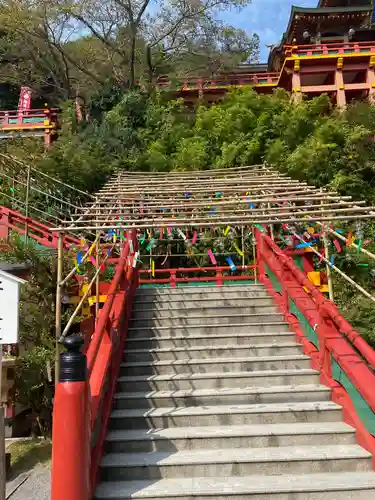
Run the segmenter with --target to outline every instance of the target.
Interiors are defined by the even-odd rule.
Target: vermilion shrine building
[[[205,101],[212,102],[223,97],[229,87],[253,86],[259,93],[271,93],[275,88],[280,87],[290,91],[295,99],[310,98],[326,92],[335,104],[342,106],[354,99],[374,98],[375,90],[375,27],[374,4],[372,0],[319,0],[318,7],[312,8],[292,7],[288,25],[279,45],[272,47],[267,64],[250,65],[242,66],[232,73],[224,73],[214,77],[188,78],[177,83],[178,90],[173,93],[184,98],[187,103],[193,103],[203,94]],[[169,89],[171,85],[168,77],[161,77],[158,82],[159,87]]]

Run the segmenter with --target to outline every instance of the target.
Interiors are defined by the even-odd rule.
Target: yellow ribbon
[[[237,245],[238,244],[234,243],[234,247],[239,255],[242,257],[244,256],[244,254]]]

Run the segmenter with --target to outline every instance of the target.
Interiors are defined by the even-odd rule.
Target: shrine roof
[[[372,9],[372,5],[365,5],[361,6],[331,7],[306,8],[304,7],[292,6],[290,17],[286,32],[284,34],[282,43],[291,43],[290,36],[293,29],[300,21],[302,17],[305,20],[307,18],[313,19],[320,18],[320,19],[329,18],[333,21],[335,20],[335,16],[344,15],[351,17],[353,21],[357,18],[359,21],[367,16],[371,17]]]

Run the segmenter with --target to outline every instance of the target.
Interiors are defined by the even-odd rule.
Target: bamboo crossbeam
[[[370,220],[375,217],[371,214],[358,214],[360,215],[329,217],[307,217],[287,219],[269,219],[265,218],[260,220],[255,220],[251,218],[240,220],[223,219],[217,218],[214,222],[211,218],[206,221],[198,222],[191,219],[187,222],[179,221],[175,219],[166,224],[170,227],[188,227],[192,228],[205,227],[216,227],[220,225],[231,225],[236,226],[256,224],[301,223],[321,221],[338,220],[346,221],[355,220]],[[119,229],[117,230],[134,229],[159,229],[163,224],[161,220],[152,222],[145,221],[141,224],[136,222],[125,224],[115,220],[116,224],[102,225],[98,225],[68,226],[50,229],[54,232],[74,231]]]
[[[187,208],[185,209],[200,208],[209,205],[215,205],[215,209],[222,206],[229,206],[245,204],[249,206],[250,200],[245,200],[241,198],[229,200],[216,200],[208,199],[203,202],[195,202],[193,201],[181,203],[174,203],[167,200],[157,204],[160,208],[169,209],[173,208],[178,209]],[[326,196],[322,197],[318,192],[316,195],[305,196],[279,197],[272,197],[268,196],[252,198],[250,202],[254,205],[260,203],[277,203],[294,202],[328,200],[337,201],[343,200],[344,201],[352,201],[352,196]],[[113,200],[105,200],[104,205],[99,207],[107,210],[107,205],[113,205]],[[148,205],[144,203],[143,207],[145,211]],[[126,205],[122,202],[121,202],[122,206]],[[134,205],[129,205],[132,209]],[[140,208],[139,206],[134,208]],[[89,209],[85,210],[89,212]]]
[[[182,183],[170,181],[168,182],[157,182],[149,181],[146,187],[151,188],[177,186],[181,189],[192,187],[196,185],[204,184],[212,186],[213,188],[222,186],[223,190],[227,185],[233,185],[241,187],[245,185],[252,187],[253,186],[258,186],[261,184],[261,180],[266,181],[271,185],[294,185],[307,186],[307,184],[296,181],[270,176],[260,177],[259,176],[255,178],[251,177],[247,178],[245,177],[240,179],[236,178],[227,178],[211,180],[207,182],[201,179],[191,180]],[[116,180],[114,181],[108,181],[104,187],[98,193],[103,193],[110,190],[115,187],[121,189],[129,189],[131,185],[142,187],[144,188],[144,182],[139,182],[132,180],[125,182]]]
[[[216,214],[210,214],[210,217],[233,217],[238,214],[242,216],[251,213],[257,216],[258,212],[263,216],[265,211],[270,214],[279,213],[284,216],[297,214],[303,215],[307,215],[331,213],[358,212],[364,211],[363,207],[351,206],[345,206],[345,208],[333,208],[333,205],[309,205],[311,206],[295,207],[280,207],[245,209],[234,209],[229,212],[221,211]],[[176,212],[175,214],[171,213],[151,212],[146,210],[147,213],[141,217],[137,214],[130,213],[123,209],[122,211],[117,213],[112,213],[113,218],[111,222],[115,221],[119,222],[122,220],[117,218],[119,217],[124,218],[125,215],[129,221],[134,220],[146,220],[153,219],[162,220],[179,218],[189,215],[189,220],[192,219],[198,220],[201,214],[197,214],[190,211]],[[86,221],[90,222],[102,222],[103,220],[107,220],[107,216],[100,214],[90,214],[94,216]],[[329,210],[321,209],[322,206],[331,208]],[[335,206],[343,207],[342,204],[337,203]],[[319,210],[313,210],[313,208],[319,208]],[[72,220],[71,223],[76,221]]]
[[[286,209],[290,210],[292,208],[296,211],[301,208],[305,208],[306,210],[314,208],[327,207],[331,207],[335,208],[344,206],[350,206],[365,205],[365,200],[360,202],[349,202],[341,203],[341,202],[330,204],[316,204],[292,207],[273,207],[267,208],[267,213],[278,212],[284,213]],[[116,213],[112,213],[112,215],[120,217],[124,215],[124,210],[133,210],[135,206],[131,205],[127,205],[126,207],[121,207],[121,211]],[[92,216],[100,216],[104,217],[100,208],[89,211]],[[233,213],[248,213],[250,209],[235,209],[230,212]],[[148,215],[160,215],[160,211],[158,212],[151,212],[147,206],[146,209]],[[260,211],[264,212],[264,208],[254,208],[250,211],[255,212]],[[81,217],[78,214],[71,217]]]
[[[250,213],[255,222],[260,218],[264,217],[264,212],[268,213],[269,209],[262,208],[260,209],[249,209],[237,216],[235,211],[231,211],[228,215],[224,212],[205,214],[192,214],[187,216],[186,212],[178,212],[174,218],[172,214],[159,213],[155,214],[155,217],[150,217],[151,214],[146,214],[140,218],[138,215],[130,216],[125,222],[130,223],[130,222],[140,220],[144,223],[148,221],[153,222],[159,221],[163,224],[167,221],[173,221],[179,220],[182,225],[186,221],[196,221],[218,219],[223,219],[227,217],[230,217],[235,220],[242,216]],[[278,213],[281,213],[282,217],[299,215],[299,217],[311,216],[318,216],[328,214],[352,213],[363,212],[365,208],[353,206],[355,207],[337,208],[338,209],[320,210],[302,210],[303,206],[296,210],[292,207],[287,210],[282,210],[278,207]],[[84,221],[88,223],[102,223],[105,217],[106,222],[120,224],[125,223],[117,218],[107,220],[108,217],[103,216],[95,219],[92,218]],[[374,207],[368,207],[368,209],[373,209]]]

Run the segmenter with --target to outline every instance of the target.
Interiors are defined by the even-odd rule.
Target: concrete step
[[[205,374],[186,374],[147,376],[123,376],[118,378],[117,390],[120,392],[144,392],[148,391],[181,390],[215,389],[228,388],[263,387],[286,385],[292,385],[319,384],[319,374],[314,370],[308,369],[293,370],[292,369],[271,371],[216,373],[212,372]]]
[[[269,476],[261,475],[207,478],[203,477],[183,477],[171,479],[165,479],[138,481],[122,481],[104,482],[97,488],[95,500],[167,500],[275,500],[371,500],[375,494],[375,474],[371,472],[349,472],[343,473],[315,473]]]
[[[371,454],[357,445],[333,445],[326,446],[275,447],[265,448],[225,448],[218,450],[184,450],[173,453],[163,452],[141,453],[110,453],[104,456],[101,462],[101,474],[107,480],[121,480],[126,479],[139,480],[184,477],[218,477],[258,475],[302,474],[316,472],[331,472],[358,471],[363,472],[372,470]]]
[[[262,324],[262,323],[271,324],[280,323],[283,319],[281,314],[272,312],[264,313],[259,312],[254,314],[248,313],[234,314],[230,313],[226,314],[225,313],[217,314],[214,313],[202,315],[198,314],[189,316],[179,315],[181,316],[171,316],[167,313],[157,318],[142,319],[132,318],[130,321],[130,327],[133,328],[171,327],[180,326],[187,326],[196,325],[202,327],[202,325],[206,326],[217,325],[233,325],[233,323],[239,323]]]
[[[355,429],[346,424],[339,422],[303,422],[301,423],[284,423],[260,425],[190,427],[169,428],[161,429],[113,430],[108,433],[106,440],[106,452],[121,453],[126,453],[130,450],[135,453],[147,453],[155,451],[168,452],[197,449],[246,448],[278,447],[283,446],[296,446],[345,445],[356,444]]]
[[[300,354],[298,355],[292,355],[260,357],[226,358],[198,359],[190,359],[170,361],[134,362],[121,363],[120,370],[120,375],[136,376],[139,375],[161,375],[168,374],[197,373],[222,372],[226,373],[231,372],[248,372],[267,370],[292,369],[309,368],[311,364],[311,360],[307,355]]]
[[[236,307],[263,307],[275,305],[274,301],[270,296],[263,294],[262,296],[252,297],[238,297],[235,295],[232,297],[219,297],[214,299],[205,297],[182,298],[178,300],[169,299],[144,300],[139,300],[135,302],[133,309],[134,314],[144,310],[168,310],[198,308]]]
[[[285,322],[280,320],[276,321],[269,320],[262,323],[247,323],[249,322],[238,323],[237,319],[230,324],[192,325],[158,326],[145,326],[139,325],[135,327],[129,326],[128,333],[129,338],[141,337],[164,336],[180,336],[185,337],[214,335],[216,340],[218,335],[260,333],[268,333],[275,334],[275,332],[290,332],[289,325]]]
[[[132,320],[137,321],[141,321],[153,319],[158,319],[162,320],[170,318],[188,318],[189,320],[196,317],[203,318],[207,317],[211,318],[217,315],[221,317],[230,315],[231,316],[238,315],[236,316],[259,315],[257,314],[265,315],[270,313],[279,315],[276,305],[272,304],[265,306],[249,303],[240,307],[229,306],[203,307],[196,306],[181,308],[164,309],[160,310],[153,308],[133,311]]]
[[[198,316],[209,317],[217,315],[223,316],[232,315],[245,316],[248,314],[267,314],[272,313],[277,314],[278,312],[276,305],[271,303],[263,306],[249,302],[249,303],[242,306],[224,306],[222,305],[210,307],[204,307],[204,304],[193,305],[192,307],[172,308],[159,310],[159,309],[153,307],[148,309],[136,310],[133,309],[132,319],[137,320],[141,320],[157,318],[189,318]]]
[[[110,429],[143,429],[197,426],[266,424],[300,422],[318,422],[341,421],[341,407],[330,401],[312,402],[257,404],[251,404],[181,407],[167,407],[151,409],[113,410],[110,417]]]
[[[173,407],[216,405],[225,405],[259,403],[271,403],[317,401],[329,400],[331,392],[327,387],[320,385],[297,385],[287,386],[282,386],[257,388],[209,389],[182,391],[125,392],[119,392],[115,394],[114,401],[114,409],[121,409]]]
[[[134,330],[127,341],[126,346],[126,350],[141,349],[160,348],[164,349],[179,348],[196,348],[200,347],[204,348],[210,345],[214,342],[216,347],[229,345],[236,346],[243,346],[247,344],[256,345],[289,344],[295,341],[295,334],[288,331],[273,331],[257,333],[253,332],[237,333],[226,333],[227,327],[223,329],[219,327],[215,336],[211,333],[206,335],[197,328],[189,329],[191,335],[187,336],[181,332],[181,329],[172,329],[168,328],[168,333],[164,330],[159,331],[158,329],[152,330],[140,331]]]
[[[248,284],[244,285],[224,285],[220,287],[215,285],[199,286],[184,286],[173,288],[169,287],[149,288],[142,287],[137,289],[135,295],[136,299],[139,297],[156,297],[181,296],[185,297],[189,295],[206,295],[204,296],[219,295],[229,293],[237,294],[266,293],[265,287],[261,284]]]
[[[240,346],[228,344],[230,345],[217,346],[213,344],[204,346],[172,348],[148,349],[125,349],[125,362],[131,362],[160,361],[190,359],[200,359],[223,358],[225,357],[236,358],[244,357],[244,353],[250,357],[257,356],[268,356],[301,354],[302,350],[301,346],[294,343],[276,344],[259,344],[261,345],[245,344]]]

